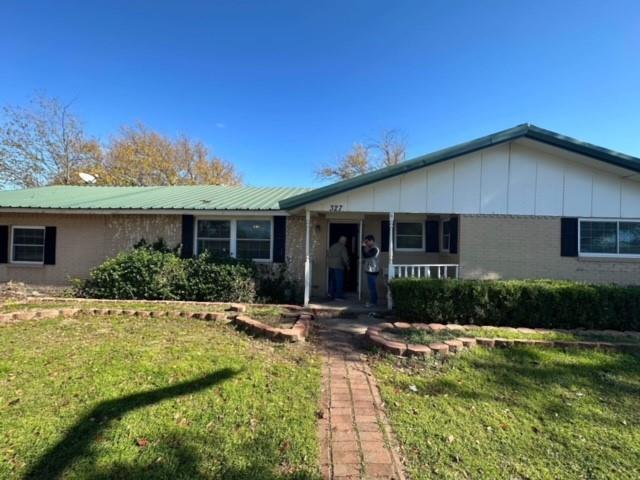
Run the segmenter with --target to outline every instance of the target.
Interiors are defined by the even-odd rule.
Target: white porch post
[[[389,239],[388,246],[389,244],[388,259],[388,283],[392,280],[394,276],[393,257],[394,246],[393,242],[395,225],[394,224],[394,212],[389,212]],[[388,285],[387,290],[387,300],[388,308],[390,311],[393,307],[393,301],[390,288]]]
[[[357,285],[358,293],[358,300],[361,301],[362,295],[362,275],[363,261],[361,253],[362,246],[363,240],[363,222],[362,218],[359,222],[359,227],[358,252],[358,281]]]
[[[310,242],[311,228],[310,211],[306,209],[305,224],[305,254],[304,277],[304,305],[306,308],[309,304],[310,297],[311,275],[310,250]]]

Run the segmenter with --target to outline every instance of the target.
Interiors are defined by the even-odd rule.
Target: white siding
[[[593,177],[592,202],[592,215],[595,217],[618,217],[620,213],[620,202],[621,184],[620,180],[612,176],[606,175],[600,175],[596,173]]]
[[[329,211],[332,205],[342,206],[342,212],[377,212],[418,213],[503,214],[520,215],[640,218],[640,182],[624,178],[619,174],[598,168],[599,162],[580,162],[559,149],[550,151],[549,147],[538,148],[533,144],[524,145],[516,141],[469,154],[388,179],[309,205],[312,211]]]
[[[427,169],[422,169],[417,171],[402,175],[400,189],[400,212],[413,213],[421,213],[426,211],[427,205]]]
[[[508,189],[509,193],[508,198],[508,213],[515,215],[525,215],[535,211],[536,199],[536,191],[537,163],[535,158],[513,144],[510,151]]]
[[[481,213],[490,214],[507,214],[509,182],[509,145],[502,145],[497,147],[485,150],[481,153],[482,157],[481,188],[481,202],[480,209]]]
[[[553,215],[557,216],[562,215],[564,176],[564,164],[546,155],[541,155],[537,160],[536,190],[535,205],[535,211],[531,212],[532,214],[543,215]]]
[[[427,211],[435,213],[447,213],[453,211],[453,180],[454,176],[453,161],[444,162],[428,167],[427,188]]]
[[[480,207],[480,198],[481,182],[478,181],[481,177],[481,169],[480,152],[455,159],[454,164],[454,200],[453,211],[463,213],[472,213],[477,212]]]

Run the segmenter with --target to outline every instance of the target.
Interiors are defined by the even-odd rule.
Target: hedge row
[[[518,280],[510,281],[395,279],[390,284],[396,310],[400,317],[409,321],[525,327],[606,329],[623,330],[640,330],[640,287],[632,286],[598,285],[566,281],[536,280]]]

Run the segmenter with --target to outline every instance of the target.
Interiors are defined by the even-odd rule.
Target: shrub
[[[102,264],[91,271],[87,280],[79,282],[77,286],[77,293],[81,296],[95,298],[128,299],[180,299],[175,287],[185,282],[185,272],[182,261],[177,255],[152,249],[147,247],[143,247],[120,253],[115,257],[107,260]]]
[[[410,321],[470,324],[523,327],[640,330],[640,287],[633,286],[599,285],[565,281],[537,280],[515,280],[511,281],[395,279],[390,284],[396,310],[399,316]]]
[[[256,267],[250,262],[244,262],[231,259],[222,259],[211,256],[207,252],[197,257],[183,260],[186,276],[184,284],[180,286],[180,297],[185,300],[202,301],[237,302],[249,303],[255,301],[256,295]]]
[[[303,288],[298,281],[292,278],[286,264],[281,264],[276,267],[266,266],[258,269],[258,297],[261,302],[266,303],[292,304],[301,303],[303,296]]]
[[[242,262],[231,259],[221,260],[204,253],[196,258],[183,259],[178,256],[175,250],[165,248],[164,244],[140,242],[133,250],[119,253],[116,257],[107,260],[99,266],[91,270],[88,279],[76,283],[76,294],[84,297],[118,299],[207,301],[234,302],[254,302],[256,297],[256,269],[251,262]]]

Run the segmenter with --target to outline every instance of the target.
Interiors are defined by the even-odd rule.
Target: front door
[[[359,240],[359,225],[356,223],[330,223],[329,228],[329,245],[333,245],[341,236],[345,236],[347,240],[346,246],[349,254],[349,262],[350,268],[345,273],[345,284],[344,288],[345,292],[357,292],[358,288],[358,262],[360,250],[358,242]]]

